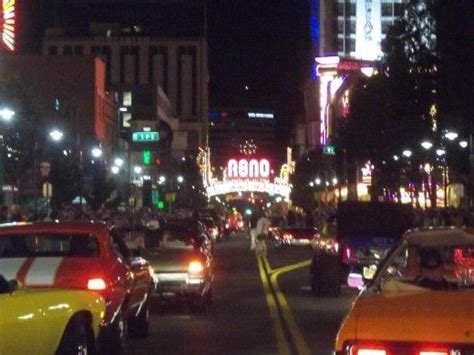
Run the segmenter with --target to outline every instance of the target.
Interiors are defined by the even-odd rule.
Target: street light
[[[178,176],[177,179],[178,184],[179,183],[183,183],[184,180],[183,176]]]
[[[410,158],[412,156],[413,152],[410,150],[407,149],[403,151],[402,154],[404,156],[408,158]]]
[[[119,168],[121,168],[123,166],[124,162],[124,160],[122,158],[118,157],[114,159],[114,165]]]
[[[102,156],[102,149],[98,147],[93,147],[91,151],[92,155],[94,158],[98,158]]]
[[[61,141],[64,135],[65,134],[61,131],[57,129],[53,129],[53,130],[49,132],[49,135],[53,141],[57,142]]]
[[[113,166],[112,165],[111,170],[114,175],[117,175],[119,173],[120,169],[118,166]]]
[[[0,117],[5,121],[10,121],[13,117],[15,115],[15,111],[12,110],[8,108],[4,108],[0,110]]]
[[[335,186],[338,182],[338,179],[336,177],[332,179],[333,186],[334,184]]]
[[[423,141],[421,144],[422,147],[427,150],[431,149],[433,145],[434,144],[429,141]]]
[[[319,185],[321,184],[321,179],[320,178],[316,178],[315,181],[316,184]]]
[[[134,169],[134,171],[137,175],[142,173],[143,170],[141,166],[135,166]]]
[[[461,141],[460,140],[459,144],[463,149],[468,147],[469,143],[465,140]]]
[[[399,156],[398,155],[394,155],[393,158],[396,162],[397,161],[399,160]]]
[[[445,133],[444,136],[445,137],[451,141],[455,140],[456,138],[457,140],[458,134],[455,132],[449,132],[449,131]]]
[[[436,152],[436,154],[440,157],[446,154],[446,150],[439,148],[441,149],[437,149]]]

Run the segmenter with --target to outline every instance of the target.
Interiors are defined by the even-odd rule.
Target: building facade
[[[320,28],[319,35],[318,55],[335,55],[354,58],[364,60],[376,60],[382,57],[381,45],[386,36],[387,31],[397,18],[401,17],[404,12],[405,0],[321,0],[319,3]]]
[[[145,95],[133,97],[133,88],[145,85],[158,85],[170,100],[172,114],[179,122],[179,129],[187,132],[188,150],[195,151],[198,146],[206,142],[207,130],[208,90],[207,44],[205,38],[163,38],[147,35],[143,33],[124,34],[117,25],[96,24],[91,26],[87,35],[70,35],[66,29],[50,29],[46,31],[43,47],[43,55],[48,56],[82,56],[93,55],[102,57],[106,65],[106,83],[120,93],[123,106],[133,106],[143,100],[154,100]],[[129,113],[128,120],[134,120],[132,108]]]

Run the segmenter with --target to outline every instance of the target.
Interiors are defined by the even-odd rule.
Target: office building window
[[[342,38],[338,38],[337,41],[337,47],[339,52],[343,52],[344,50],[344,39]]]
[[[346,15],[349,16],[356,16],[356,3],[352,2],[346,5],[348,5],[348,6]]]
[[[395,17],[399,17],[403,16],[405,8],[403,3],[395,3],[394,6],[394,15]]]
[[[349,52],[354,52],[356,48],[355,38],[350,38],[348,42],[349,44]]]
[[[350,34],[355,34],[356,32],[356,22],[355,20],[351,20],[350,23]]]
[[[336,10],[336,14],[339,16],[344,16],[344,3],[342,2],[338,2],[337,5]]]
[[[384,33],[386,34],[390,28],[392,26],[393,22],[389,20],[382,20],[381,25],[382,29],[382,33]]]
[[[48,49],[48,55],[57,55],[58,53],[58,47],[56,46],[49,46]]]
[[[63,48],[63,55],[72,55],[73,53],[73,51],[72,46],[68,45],[65,45]]]
[[[75,46],[74,49],[74,54],[77,56],[82,56],[83,54],[83,46]]]
[[[392,17],[393,15],[393,7],[391,3],[382,3],[381,6],[381,15],[385,17]]]
[[[125,106],[129,107],[132,106],[132,92],[126,91],[127,92],[123,92],[122,105]]]
[[[345,33],[344,32],[344,20],[340,19],[337,22],[337,32],[341,34]]]

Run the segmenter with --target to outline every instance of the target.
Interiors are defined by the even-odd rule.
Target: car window
[[[99,256],[99,245],[96,236],[91,234],[46,233],[30,233],[18,235],[4,235],[0,237],[0,258],[53,256],[64,257],[94,257]]]

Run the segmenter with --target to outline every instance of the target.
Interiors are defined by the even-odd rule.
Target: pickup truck
[[[311,287],[314,293],[319,296],[339,296],[341,292],[341,286],[344,282],[350,287],[361,288],[364,282],[363,278],[364,270],[376,268],[379,262],[401,237],[406,230],[414,227],[414,211],[411,205],[383,202],[344,201],[338,204],[336,216],[336,235],[322,235],[320,241],[313,241],[314,254],[310,271],[310,277]]]

